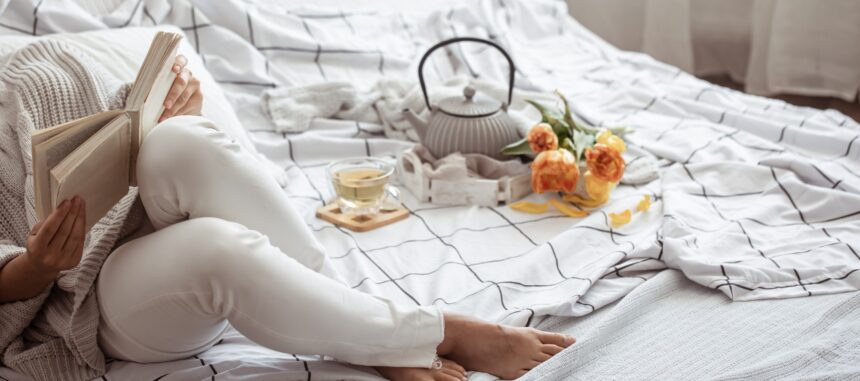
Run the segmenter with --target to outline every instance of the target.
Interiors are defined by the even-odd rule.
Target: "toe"
[[[545,353],[551,355],[551,356],[559,353],[564,350],[564,348],[560,346],[552,344],[543,344],[540,348],[542,353]]]
[[[533,360],[541,362],[543,362],[551,358],[552,356],[553,355],[542,351],[537,353],[533,356]]]
[[[449,375],[458,379],[462,379],[466,377],[464,372],[460,372],[453,369],[442,369],[441,372],[445,374]]]
[[[434,377],[434,381],[462,381],[462,378],[456,377],[449,374],[443,373],[439,373]]]
[[[441,360],[443,365],[443,368],[453,369],[460,373],[464,375],[466,371],[464,367],[463,367],[459,364],[453,361],[446,359],[443,358],[439,360]]]
[[[575,339],[571,336],[555,333],[545,332],[539,331],[538,337],[542,343],[547,344],[553,344],[562,347],[567,347],[575,343]]]

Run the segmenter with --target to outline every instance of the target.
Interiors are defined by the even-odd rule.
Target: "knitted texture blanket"
[[[0,267],[26,251],[24,247],[29,230],[37,222],[32,181],[31,132],[50,127],[99,112],[123,107],[130,86],[121,83],[96,62],[67,44],[43,39],[20,50],[0,73],[0,168]],[[128,231],[139,225],[145,215],[137,197],[137,188],[132,188],[128,194],[88,232],[82,260],[77,267],[60,273],[53,285],[36,297],[22,301],[0,304],[0,349],[3,364],[39,380],[89,380],[105,373],[105,359],[97,344],[99,311],[94,291],[94,283],[104,261],[118,240]]]

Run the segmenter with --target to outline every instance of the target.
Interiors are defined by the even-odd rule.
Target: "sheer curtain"
[[[744,83],[748,92],[765,95],[780,93],[838,97],[850,102],[856,100],[860,81],[860,1],[854,0],[566,0],[573,16],[584,25],[622,49],[641,51],[697,75],[728,74],[736,81]]]

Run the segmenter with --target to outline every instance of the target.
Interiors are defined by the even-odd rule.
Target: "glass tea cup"
[[[337,197],[337,203],[342,213],[365,216],[378,214],[382,209],[394,209],[398,205],[397,200],[399,193],[397,188],[388,184],[394,171],[394,166],[386,161],[375,158],[354,158],[337,161],[328,166],[327,173],[332,187]]]

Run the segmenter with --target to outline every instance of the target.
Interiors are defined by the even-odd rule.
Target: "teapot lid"
[[[481,117],[488,116],[493,114],[502,108],[502,103],[494,99],[478,95],[476,98],[476,90],[470,86],[466,86],[463,91],[464,97],[449,97],[444,99],[439,102],[438,108],[443,112],[450,115],[460,117]]]

